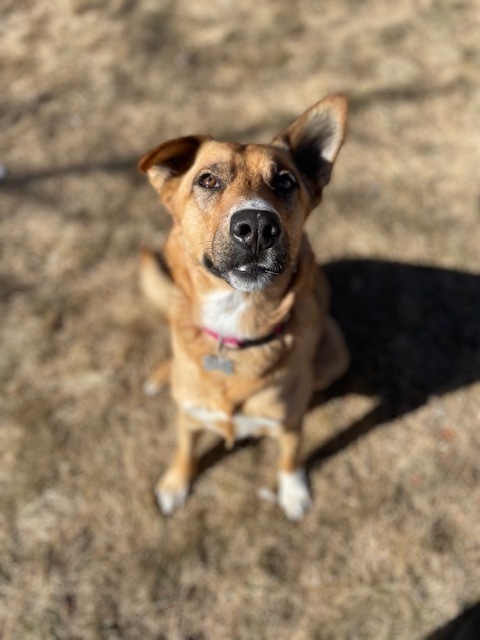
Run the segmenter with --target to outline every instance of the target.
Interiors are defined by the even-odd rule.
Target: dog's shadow
[[[380,426],[388,425],[391,420],[419,407],[431,397],[468,385],[480,379],[480,275],[460,271],[377,260],[356,259],[334,262],[323,266],[332,287],[332,312],[344,332],[352,357],[351,367],[347,374],[328,391],[314,396],[311,404],[312,408],[330,398],[355,393],[378,398],[378,402],[370,412],[307,454],[306,467],[310,471],[363,436]],[[206,469],[228,454],[221,443],[205,454],[200,461],[200,471]]]
[[[421,406],[432,396],[468,385],[480,379],[480,275],[459,271],[377,260],[357,259],[334,262],[324,267],[332,287],[332,312],[343,329],[352,357],[349,373],[325,394],[319,394],[312,399],[312,407],[330,397],[353,393],[371,396],[379,399],[374,409],[308,455],[307,468],[312,469],[362,436],[393,419]]]

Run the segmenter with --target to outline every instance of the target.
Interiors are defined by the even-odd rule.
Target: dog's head
[[[303,225],[310,211],[320,202],[323,188],[329,181],[333,165],[345,136],[347,112],[347,101],[342,95],[334,95],[321,100],[297,119],[269,145],[224,143],[205,136],[188,136],[163,143],[146,154],[139,163],[140,169],[145,172],[185,238],[185,248],[194,262],[241,291],[263,290],[278,276],[295,265],[302,235]]]

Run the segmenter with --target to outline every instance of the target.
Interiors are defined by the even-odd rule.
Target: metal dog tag
[[[222,357],[218,355],[206,355],[203,359],[203,366],[206,371],[221,371],[227,375],[231,375],[234,370],[234,363],[230,360]]]

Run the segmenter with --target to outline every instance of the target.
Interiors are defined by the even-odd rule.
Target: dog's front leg
[[[155,491],[157,501],[161,511],[165,515],[169,515],[184,505],[196,470],[195,445],[199,431],[185,412],[179,409],[177,421],[177,447],[174,459],[168,470],[158,482]]]
[[[300,429],[293,431],[284,431],[279,438],[280,451],[278,475],[278,502],[289,519],[296,521],[300,520],[311,505],[311,499],[306,476],[305,471],[303,467],[298,466],[298,454],[300,442]]]

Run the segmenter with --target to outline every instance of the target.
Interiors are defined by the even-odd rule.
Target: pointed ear
[[[165,184],[169,179],[184,173],[193,165],[198,150],[202,143],[210,137],[207,136],[187,136],[164,142],[151,150],[140,159],[138,166],[139,169],[147,174],[150,182],[160,195]]]
[[[272,144],[289,150],[315,202],[319,202],[323,187],[329,182],[334,162],[345,137],[348,107],[346,98],[340,94],[329,96],[316,104],[291,123],[284,132],[275,137]]]

